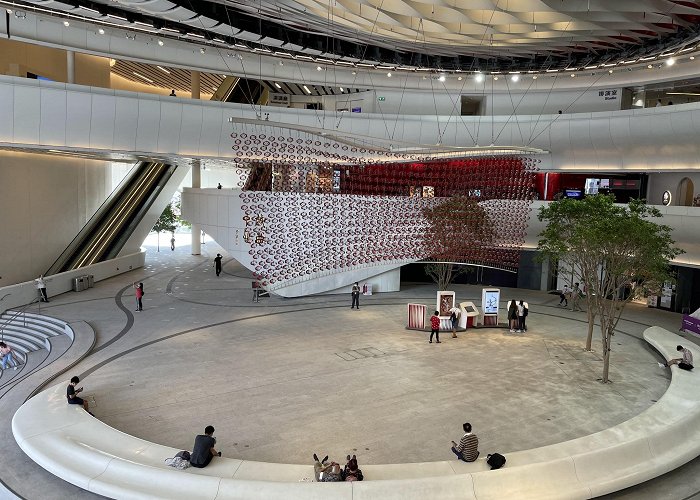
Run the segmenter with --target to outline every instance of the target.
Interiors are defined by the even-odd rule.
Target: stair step
[[[30,353],[17,368],[17,371],[10,368],[3,370],[2,377],[0,377],[0,388],[4,388],[9,383],[17,377],[23,375],[27,374],[44,363],[50,353],[45,350],[41,351],[35,351]]]
[[[25,339],[5,334],[2,340],[7,343],[13,350],[25,353],[38,350],[44,349],[44,347],[36,344]]]
[[[51,336],[60,335],[65,333],[65,324],[59,327],[52,322],[43,322],[35,318],[24,318],[21,316],[4,320],[0,318],[0,325],[5,325],[3,324],[18,326],[35,328],[39,331],[41,331]]]
[[[4,328],[2,336],[6,339],[14,338],[23,339],[30,342],[36,346],[36,350],[40,349],[47,348],[48,337],[29,331],[19,331],[12,328]]]
[[[57,335],[50,335],[46,333],[30,327],[19,326],[11,324],[9,325],[4,325],[0,331],[0,336],[3,332],[7,332],[11,331],[16,333],[20,333],[26,335],[30,335],[38,340],[42,341],[42,342]]]
[[[34,319],[48,324],[52,324],[59,329],[63,329],[66,323],[60,319],[33,312],[26,311],[20,313],[18,317],[22,315],[26,316],[29,319]],[[7,311],[5,314],[13,315],[17,313],[17,311]]]

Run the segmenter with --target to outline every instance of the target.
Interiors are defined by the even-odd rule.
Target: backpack
[[[506,462],[506,458],[502,455],[498,453],[495,453],[487,455],[487,463],[491,468],[491,470],[498,469],[502,467]]]
[[[528,309],[526,306],[524,309],[523,316],[526,317],[528,316]]]

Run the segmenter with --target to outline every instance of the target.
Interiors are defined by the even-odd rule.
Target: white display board
[[[455,291],[437,291],[436,306],[435,310],[439,311],[439,315],[441,319],[450,319],[450,310],[454,307],[456,303],[455,298],[456,300]]]
[[[498,315],[500,299],[500,289],[494,288],[484,288],[482,291],[482,325],[495,326],[498,324]]]

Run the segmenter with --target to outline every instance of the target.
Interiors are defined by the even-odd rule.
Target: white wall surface
[[[694,195],[700,194],[700,171],[687,171],[685,172],[673,172],[651,173],[648,179],[647,202],[651,204],[661,205],[663,193],[667,190],[671,192],[672,196],[671,206],[677,206],[680,204],[679,199],[679,189],[681,181],[685,178],[689,178],[694,183]]]
[[[24,153],[0,152],[0,287],[35,278],[47,270],[110,193],[112,180],[109,162]]]
[[[644,109],[556,115],[533,115],[482,117],[429,116],[346,113],[279,108],[270,108],[269,122],[260,122],[257,130],[267,130],[272,121],[357,134],[370,138],[382,138],[429,144],[440,142],[446,146],[499,145],[529,145],[551,151],[551,155],[544,157],[540,168],[567,171],[607,171],[688,170],[700,168],[700,103]],[[207,101],[181,100],[148,94],[142,94],[10,77],[0,77],[0,117],[0,142],[37,146],[57,146],[111,152],[149,152],[158,154],[223,158],[233,158],[231,134],[240,124],[228,122],[230,118],[256,119],[251,106]]]

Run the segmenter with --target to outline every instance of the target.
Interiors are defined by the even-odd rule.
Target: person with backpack
[[[460,307],[454,306],[449,310],[450,314],[450,318],[452,327],[452,338],[457,338],[456,332],[461,312]]]
[[[142,282],[138,283],[138,285],[134,282],[133,286],[135,289],[135,295],[137,308],[136,311],[141,311],[143,310],[142,305],[142,300],[144,293],[144,287]]]
[[[358,466],[356,455],[347,455],[347,462],[343,471],[342,475],[345,481],[363,481],[363,474],[361,470]]]
[[[439,311],[436,310],[433,315],[430,319],[431,323],[431,331],[429,343],[432,343],[433,336],[435,335],[436,339],[436,343],[441,343],[439,339],[440,321],[439,315]]]

